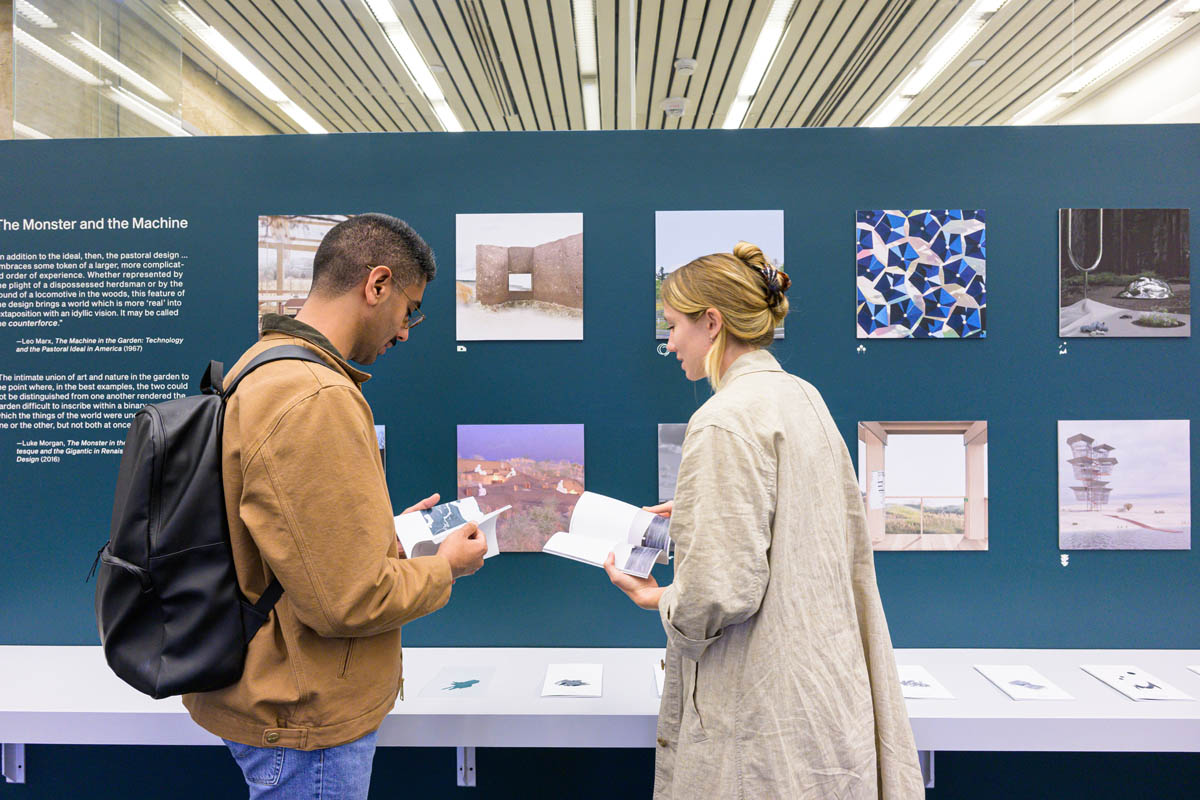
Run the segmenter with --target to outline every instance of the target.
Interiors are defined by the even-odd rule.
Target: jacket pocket
[[[685,664],[690,664],[691,684],[688,694],[688,704],[695,719],[694,727],[690,732],[690,738],[695,742],[705,741],[708,735],[704,725],[703,717],[700,711],[698,698],[700,694],[699,683],[699,662],[685,659]]]
[[[346,647],[341,669],[338,675],[338,679],[345,679],[349,674],[357,638],[346,638]]]

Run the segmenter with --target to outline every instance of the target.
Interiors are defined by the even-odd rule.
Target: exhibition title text
[[[95,219],[39,219],[27,218],[19,220],[0,218],[0,231],[10,232],[19,231],[61,231],[84,230],[118,230],[141,229],[150,230],[173,229],[186,229],[189,225],[187,218],[161,217],[133,217],[128,219],[113,217],[100,217]]]

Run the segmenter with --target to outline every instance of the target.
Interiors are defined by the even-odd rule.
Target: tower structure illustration
[[[1072,452],[1072,457],[1069,461],[1074,471],[1074,478],[1082,484],[1071,487],[1075,494],[1076,499],[1086,503],[1088,511],[1099,511],[1108,500],[1112,490],[1107,479],[1112,475],[1113,468],[1118,462],[1111,454],[1115,448],[1106,444],[1094,445],[1094,439],[1079,432],[1066,440]]]

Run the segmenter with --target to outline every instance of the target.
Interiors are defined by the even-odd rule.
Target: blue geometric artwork
[[[937,209],[929,210],[860,210],[856,212],[857,338],[984,338],[986,334],[986,214],[985,210]]]

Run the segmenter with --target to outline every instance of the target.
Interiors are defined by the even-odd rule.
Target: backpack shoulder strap
[[[230,385],[222,390],[222,395],[227,401],[243,378],[262,365],[281,360],[303,360],[319,364],[334,371],[334,368],[309,349],[298,345],[282,345],[266,350],[255,356],[237,376]]]
[[[226,402],[243,378],[262,365],[276,361],[289,359],[307,361],[319,364],[333,370],[334,368],[309,349],[296,345],[281,345],[264,351],[253,358],[227,388],[222,389],[223,368],[219,362],[211,362],[203,382],[206,387],[214,387]],[[244,633],[247,643],[266,619],[283,592],[283,588],[277,577],[274,576],[258,600],[252,607],[257,616],[253,617],[254,622],[249,622],[245,625]]]

